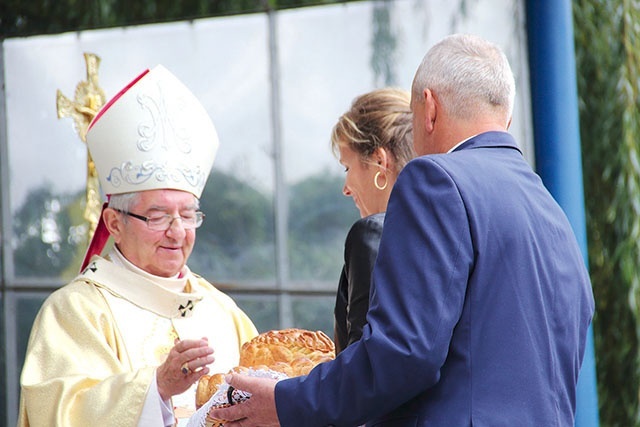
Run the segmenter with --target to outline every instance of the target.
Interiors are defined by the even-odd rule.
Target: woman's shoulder
[[[364,235],[369,235],[371,234],[378,235],[382,233],[383,225],[384,223],[385,213],[379,213],[358,219],[352,226],[347,236],[347,240],[357,239],[362,237]]]
[[[360,229],[364,230],[371,229],[382,229],[384,222],[385,217],[385,213],[383,212],[381,213],[373,214],[359,219],[352,225],[351,230]]]

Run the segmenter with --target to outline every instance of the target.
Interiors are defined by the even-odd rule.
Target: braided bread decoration
[[[317,364],[335,359],[335,347],[333,341],[322,331],[312,331],[294,328],[279,330],[273,330],[262,333],[244,344],[241,348],[239,366],[231,370],[231,372],[242,372],[250,368],[257,370],[269,370],[282,373],[289,377],[304,375],[308,374]],[[199,381],[196,393],[196,407],[199,408],[210,399],[224,380],[224,374],[204,375]]]

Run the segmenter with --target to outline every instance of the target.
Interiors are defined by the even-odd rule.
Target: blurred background
[[[199,231],[189,266],[232,296],[262,331],[293,326],[333,333],[333,305],[342,263],[344,237],[358,213],[350,198],[342,196],[344,173],[330,150],[329,135],[334,123],[356,96],[377,87],[396,86],[409,90],[415,69],[430,46],[448,33],[473,32],[499,44],[507,53],[516,77],[518,96],[511,131],[520,143],[528,161],[536,168],[532,102],[528,37],[547,28],[531,28],[527,15],[534,0],[260,1],[76,0],[0,0],[0,94],[0,270],[0,424],[15,425],[19,398],[19,375],[33,318],[46,297],[77,274],[87,243],[89,225],[83,217],[87,179],[87,151],[70,118],[57,118],[56,90],[73,100],[77,84],[86,79],[85,52],[99,56],[98,81],[108,99],[143,70],[162,63],[194,92],[210,113],[220,137],[220,149],[201,202],[207,220]],[[640,426],[638,353],[640,272],[640,163],[639,159],[640,5],[632,0],[562,0],[570,9],[575,56],[581,149],[588,258],[598,308],[593,324],[599,420],[602,426]]]

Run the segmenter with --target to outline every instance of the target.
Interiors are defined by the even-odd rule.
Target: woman
[[[392,188],[399,173],[406,163],[414,157],[412,134],[412,117],[409,92],[393,88],[386,88],[372,91],[355,98],[350,109],[340,117],[332,131],[331,142],[334,153],[345,168],[346,175],[343,195],[352,197],[361,217],[351,228],[346,238],[344,255],[345,261],[338,287],[335,309],[334,339],[337,354],[350,344],[360,339],[368,310],[371,273],[376,258],[384,220],[384,215]]]

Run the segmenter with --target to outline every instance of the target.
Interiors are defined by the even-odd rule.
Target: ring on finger
[[[186,362],[181,365],[181,372],[185,375],[187,375],[191,373],[191,369],[188,367],[188,363]]]

